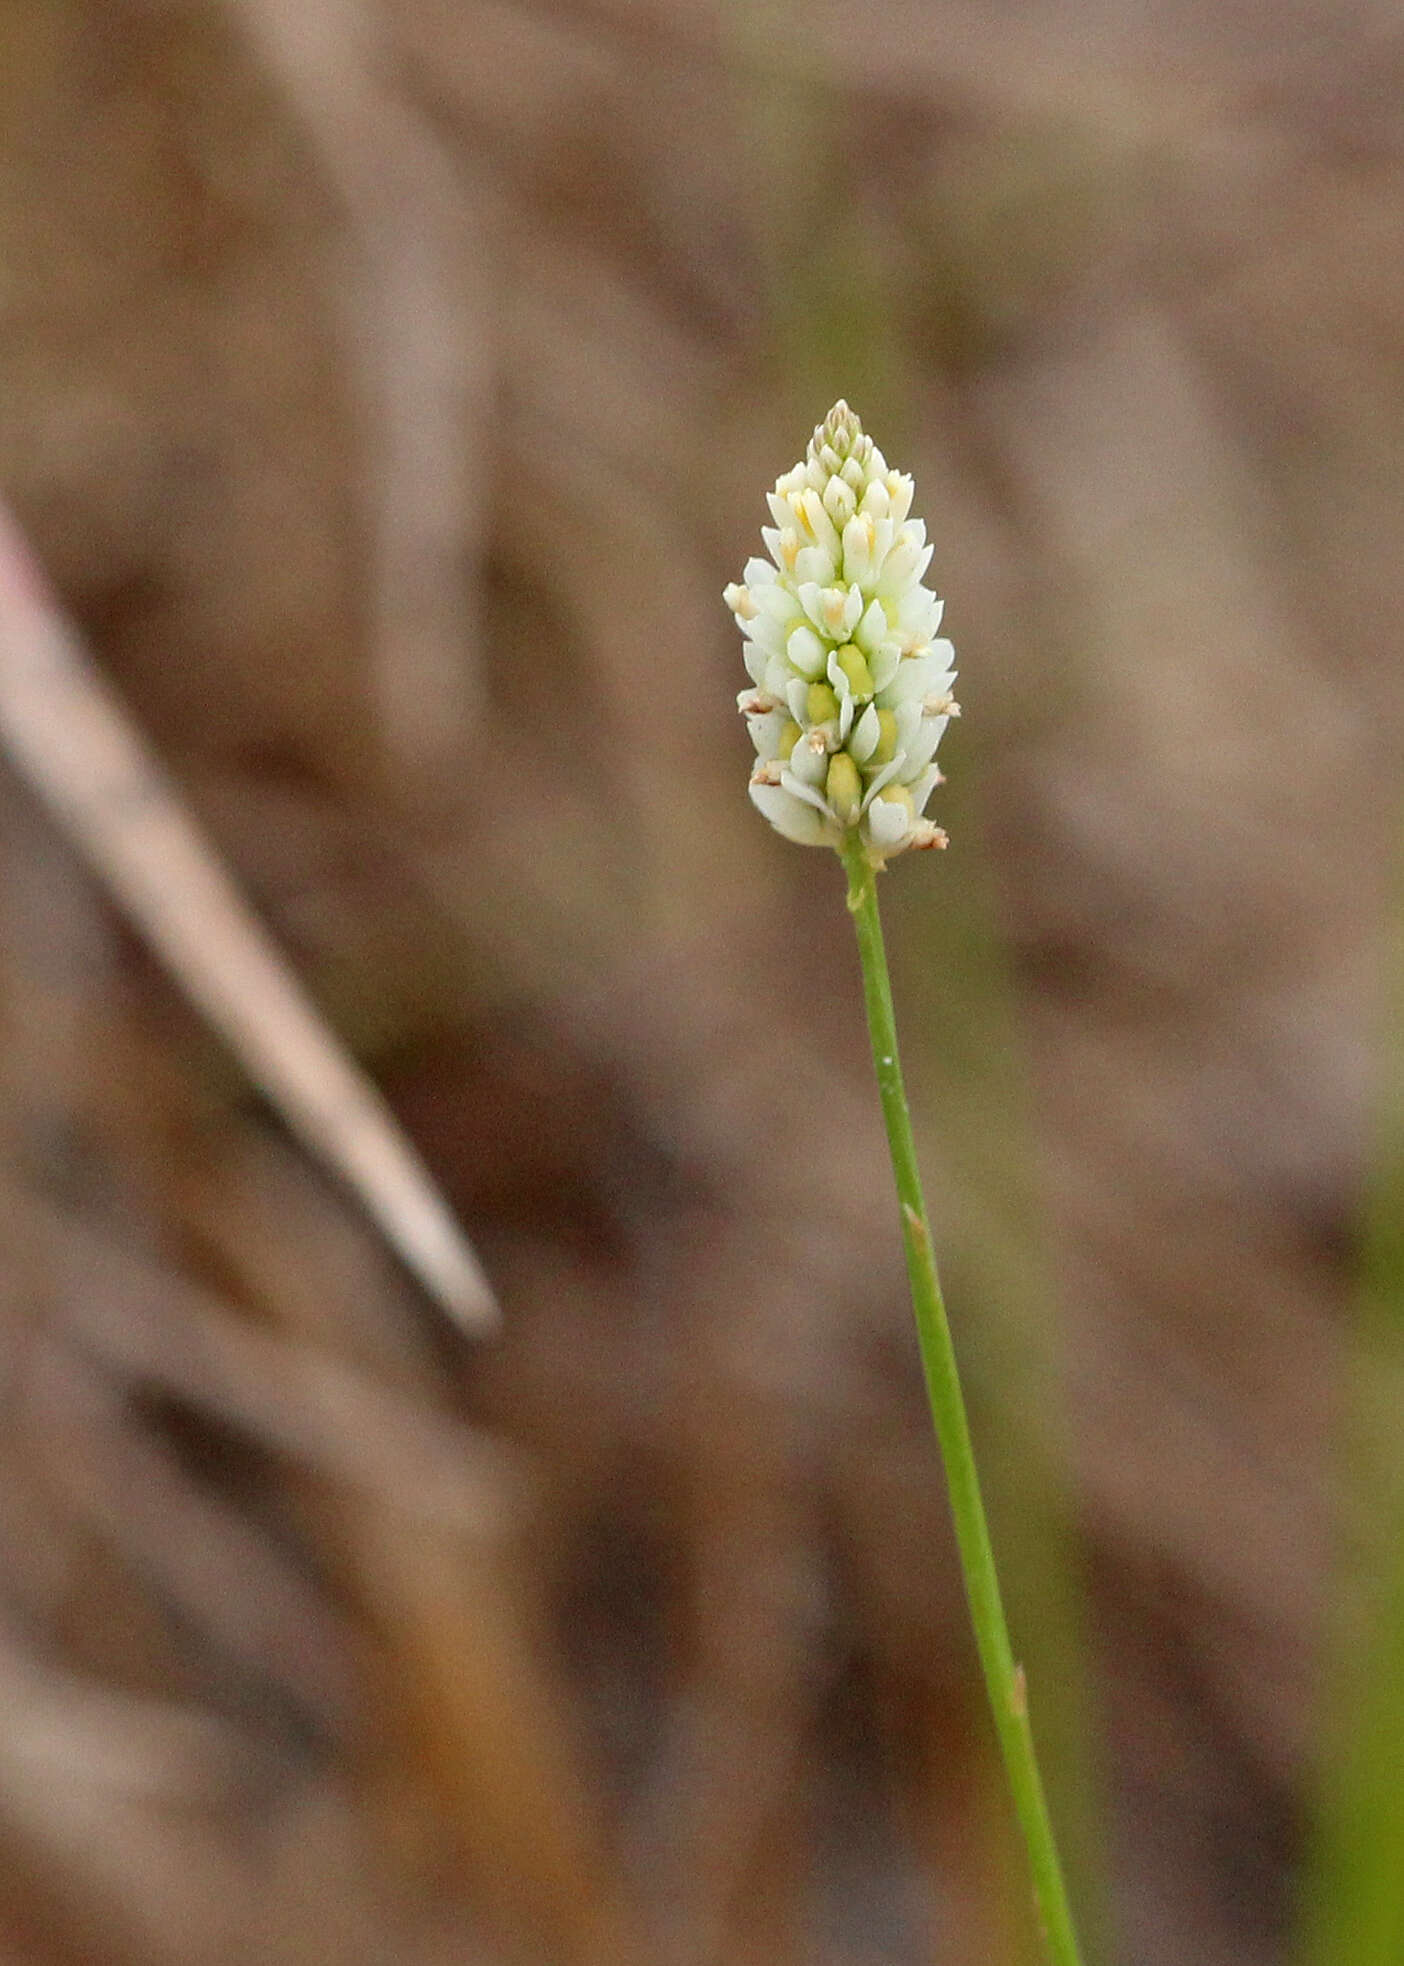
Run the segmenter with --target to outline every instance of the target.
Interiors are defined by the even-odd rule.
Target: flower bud
[[[833,658],[840,672],[846,678],[854,697],[869,698],[873,695],[873,681],[868,664],[861,650],[851,643],[837,649]]]
[[[830,760],[825,785],[827,802],[842,826],[851,826],[858,816],[862,800],[862,784],[858,768],[847,751],[840,751]]]
[[[880,768],[891,762],[895,756],[897,736],[897,717],[893,710],[884,708],[876,710],[879,732],[875,746],[867,762],[870,768]]]
[[[810,684],[806,694],[806,709],[808,722],[812,727],[838,721],[840,710],[838,698],[833,688],[826,683],[817,683]]]

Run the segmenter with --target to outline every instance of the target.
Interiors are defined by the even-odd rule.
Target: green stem
[[[911,1294],[930,1407],[942,1455],[972,1623],[997,1735],[1030,1867],[1034,1897],[1050,1958],[1058,1966],[1080,1966],[1080,1955],[1030,1727],[1025,1676],[1013,1657],[952,1339],[938,1279],[899,1058],[892,998],[873,872],[856,829],[848,834],[843,857],[849,880],[848,906],[854,918],[860,954],[869,1032],[899,1202]]]

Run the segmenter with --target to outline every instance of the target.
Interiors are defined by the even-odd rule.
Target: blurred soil
[[[0,485],[96,655],[338,1031],[386,1091],[474,1239],[505,1307],[502,1340],[473,1348],[440,1323],[340,1191],[312,1168],[0,759],[0,1360],[0,1960],[200,1965],[237,1960],[876,1966],[1029,1958],[916,1368],[837,870],[768,836],[745,801],[739,650],[718,593],[754,546],[764,490],[840,392],[917,481],[963,676],[940,811],[953,847],[885,885],[934,1203],[1003,1541],[1030,1556],[1022,1625],[1037,1720],[1075,1742],[1076,1618],[1053,1558],[1066,1537],[1085,1587],[1093,1803],[1066,1780],[1082,1892],[1108,1891],[1106,1958],[1149,1966],[1265,1966],[1284,1957],[1339,1493],[1331,1450],[1399,820],[1404,409],[1404,35],[1383,4],[990,7],[897,0],[855,33],[851,8],[513,0],[8,0],[0,16]]]

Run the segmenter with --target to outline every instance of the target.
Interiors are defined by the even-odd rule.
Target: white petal
[[[890,852],[896,849],[905,838],[910,826],[910,816],[902,804],[878,799],[867,808],[867,827],[872,843],[883,851]]]
[[[751,800],[772,825],[788,839],[803,845],[820,845],[826,843],[826,819],[808,804],[795,798],[781,786],[771,786],[752,782],[749,788]]]
[[[945,716],[923,717],[918,733],[906,747],[908,758],[908,770],[915,776],[923,772],[935,755],[948,720]]]
[[[843,531],[843,564],[845,580],[862,585],[872,574],[876,530],[872,518],[867,514],[850,518]]]
[[[823,598],[824,590],[817,581],[805,581],[798,584],[795,591],[800,606],[814,627],[822,631],[824,627]]]
[[[786,586],[777,581],[751,589],[752,595],[761,613],[767,618],[789,624],[800,615],[800,609],[795,597]]]
[[[944,603],[926,587],[917,586],[902,595],[897,607],[894,625],[899,634],[909,645],[932,640],[939,626]]]
[[[868,606],[854,632],[853,639],[866,655],[872,656],[889,631],[887,615],[881,601],[874,599]]]
[[[872,559],[872,575],[870,586],[877,582],[893,545],[896,531],[893,521],[886,517],[877,521],[875,525]]]
[[[925,525],[919,521],[903,526],[884,564],[878,590],[885,596],[894,597],[921,578],[917,568],[929,561],[930,553],[923,562]]]
[[[820,586],[831,584],[836,576],[835,561],[829,553],[819,546],[805,546],[797,552],[794,562],[794,577],[797,582],[810,583]]]
[[[758,686],[763,687],[770,694],[778,697],[784,695],[789,681],[793,673],[787,657],[782,653],[768,657],[763,676],[758,681]]]
[[[795,668],[811,680],[817,678],[824,670],[828,651],[825,644],[810,626],[799,626],[789,636],[786,646],[786,655]]]
[[[900,662],[894,675],[881,694],[882,707],[897,708],[901,703],[911,700],[921,700],[935,685],[944,671],[944,662],[935,654],[905,658]]]
[[[796,722],[803,724],[807,716],[807,704],[808,684],[802,677],[791,677],[786,684],[785,696],[791,715]]]
[[[859,718],[847,742],[847,747],[854,760],[861,765],[866,763],[878,743],[881,733],[881,725],[876,707],[870,703]]]
[[[765,714],[748,717],[746,721],[753,745],[758,756],[764,759],[774,759],[778,754],[781,737],[789,720],[785,712],[777,710]]]
[[[833,820],[834,814],[818,791],[796,778],[786,770],[781,777],[782,787],[790,791],[791,795],[824,815],[826,819]]]
[[[909,699],[897,707],[895,714],[896,734],[895,750],[909,752],[912,743],[920,732],[923,716],[921,701],[917,699]]]
[[[789,760],[789,772],[802,784],[816,786],[824,781],[828,767],[828,751],[821,734],[817,731],[808,733],[797,742]]]
[[[896,639],[888,639],[882,643],[870,658],[869,665],[874,684],[875,694],[884,690],[894,677],[902,660],[900,647]]]
[[[904,754],[899,751],[894,759],[876,775],[867,789],[864,799],[862,809],[866,812],[884,786],[899,776],[904,762]]]
[[[884,480],[890,503],[891,516],[896,526],[901,526],[910,511],[914,490],[914,482],[911,476],[896,471],[885,474]]]
[[[915,814],[921,815],[932,790],[940,780],[941,775],[938,768],[933,764],[910,786]]]
[[[824,508],[818,491],[811,486],[803,495],[799,508],[802,532],[807,532],[811,543],[821,546],[837,561],[841,550],[839,535]]]
[[[783,652],[789,625],[760,614],[745,626],[748,639],[756,644],[767,654],[778,654]]]

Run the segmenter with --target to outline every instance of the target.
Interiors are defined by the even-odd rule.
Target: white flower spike
[[[771,559],[753,558],[724,596],[746,638],[744,660],[753,686],[738,697],[757,755],[749,796],[777,830],[798,843],[840,848],[855,827],[875,868],[909,847],[944,847],[947,838],[922,812],[941,775],[933,759],[948,720],[959,711],[949,692],[955,678],[952,643],[936,637],[943,603],[921,582],[932,554],[922,522],[909,520],[912,478],[891,469],[846,403],[840,400],[814,432],[804,459],[779,479],[768,501],[775,525],[761,529]]]

